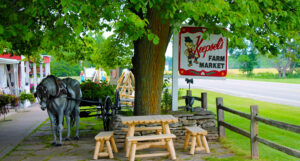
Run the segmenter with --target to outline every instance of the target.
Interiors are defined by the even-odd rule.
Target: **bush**
[[[18,104],[18,97],[14,95],[8,95],[2,94],[4,95],[0,95],[0,115],[4,115],[4,120],[5,118],[5,113],[6,115],[9,111],[8,107],[6,106],[9,104],[11,104],[11,106],[17,106]]]
[[[18,106],[18,102],[19,100],[17,96],[13,95],[8,95],[2,94],[4,95],[0,95],[0,107],[3,107],[9,104],[11,104],[11,106]]]
[[[106,96],[110,96],[112,100],[114,100],[115,90],[116,87],[108,84],[107,82],[100,83],[100,84],[92,82],[93,81],[88,80],[80,84],[82,95],[82,99],[84,100],[88,100],[99,101],[100,98],[103,102],[106,97]]]
[[[164,88],[161,104],[161,111],[163,114],[167,114],[168,112],[172,110],[172,96],[169,92],[168,88],[166,88],[165,90]]]
[[[21,94],[20,92],[20,97],[19,98],[22,104],[26,101],[24,100],[28,100],[32,103],[36,101],[34,95],[31,93],[28,94],[24,92],[22,92]]]
[[[165,79],[163,83],[163,91],[161,103],[161,112],[164,114],[169,113],[167,112],[171,111],[172,107],[172,96],[169,92],[168,88],[170,80],[169,79]]]
[[[12,106],[18,106],[19,100],[19,98],[15,95],[8,95],[9,97],[9,102],[11,105]]]
[[[2,95],[0,95],[0,108],[2,108],[8,104],[9,104],[9,96],[4,94]]]

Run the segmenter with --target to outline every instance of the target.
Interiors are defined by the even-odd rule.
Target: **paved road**
[[[224,80],[216,80],[198,79],[194,79],[194,84],[191,85],[191,88],[195,88],[209,90],[213,91],[232,95],[241,97],[245,97],[263,101],[300,107],[300,84],[275,83],[271,82],[250,81],[240,80],[234,80],[230,79]],[[188,88],[188,86],[184,79],[179,79],[179,88]]]
[[[12,115],[8,116],[7,121],[3,121],[2,119],[0,122],[0,160],[4,155],[10,151],[20,142],[27,136],[37,127],[48,117],[47,112],[41,110],[39,104],[35,104],[33,105],[22,112],[18,112]]]

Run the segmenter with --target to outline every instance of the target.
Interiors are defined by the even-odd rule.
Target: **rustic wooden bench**
[[[205,135],[207,135],[207,131],[199,127],[185,127],[187,133],[186,136],[184,144],[184,149],[186,149],[188,145],[191,145],[190,154],[194,154],[196,152],[194,151],[199,151],[204,150],[207,152],[205,153],[210,153],[210,152],[207,141]],[[192,136],[192,140],[190,143],[189,140],[191,134]],[[204,148],[202,144],[203,142],[204,146]],[[197,143],[197,148],[196,145],[196,141]],[[201,141],[200,139],[201,137]],[[202,143],[201,142],[202,141]]]
[[[160,126],[155,126],[151,127],[135,127],[135,132],[144,131],[153,131],[155,130],[157,135],[162,134],[162,127]],[[122,128],[123,131],[128,132],[128,128]],[[124,143],[124,148],[126,148],[127,144],[127,143],[126,139]],[[127,135],[126,136],[127,138]]]
[[[155,135],[139,136],[135,136],[127,137],[126,140],[131,143],[131,146],[129,150],[129,159],[130,161],[134,161],[136,157],[137,158],[149,157],[160,156],[165,156],[170,155],[171,157],[171,159],[176,160],[175,150],[174,147],[172,139],[177,137],[173,134],[163,134],[159,135]],[[138,142],[141,141],[151,141],[154,140],[165,140],[165,142],[156,142],[160,144],[162,143],[165,144],[161,146],[166,147],[167,147],[168,151],[169,152],[164,152],[145,154],[140,154],[136,155],[136,150],[144,149],[146,148],[153,147],[150,145],[155,145],[155,143],[143,143],[138,145]]]
[[[100,157],[105,157],[109,156],[110,159],[114,158],[111,146],[112,145],[114,152],[118,152],[113,135],[113,133],[112,131],[108,131],[106,132],[102,132],[98,133],[95,137],[96,143],[94,155],[94,159],[97,160],[99,156]],[[107,149],[107,151],[103,152],[102,151],[104,148],[104,143],[106,143]]]
[[[160,133],[158,133],[162,131],[162,127],[160,126],[155,126],[151,127],[135,127],[135,131],[154,131],[155,130],[157,134],[161,134]],[[128,132],[128,128],[122,128],[123,131]]]

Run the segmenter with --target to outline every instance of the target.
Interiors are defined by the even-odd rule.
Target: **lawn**
[[[228,79],[248,80],[253,81],[259,81],[272,82],[287,83],[300,84],[300,80],[299,71],[298,73],[294,72],[294,74],[289,76],[286,77],[288,78],[280,78],[279,79],[277,70],[274,68],[270,68],[264,69],[258,68],[253,70],[253,74],[251,76],[247,76],[247,75],[242,73],[239,69],[228,69],[228,73],[226,77]],[[299,70],[298,68],[297,72]]]
[[[259,109],[259,115],[267,118],[288,123],[296,125],[300,125],[300,108],[290,106],[271,103],[244,98],[227,95],[210,91],[207,91],[199,89],[193,89],[193,96],[201,96],[201,92],[208,92],[208,110],[212,111],[216,113],[216,97],[223,97],[224,106],[243,112],[250,113],[250,105],[258,105]],[[298,134],[260,123],[259,124],[259,136],[263,138],[288,147],[295,149],[300,150],[300,134]],[[235,157],[228,160],[244,160],[250,158],[250,140],[246,137],[226,129],[226,139],[222,140],[223,145],[229,148],[236,153]],[[275,161],[290,160],[288,161],[300,160],[296,158],[281,152],[268,147],[264,145],[259,143],[259,155],[261,160],[270,160]],[[233,125],[248,131],[250,130],[250,120],[245,119],[235,115],[225,112],[225,121]],[[180,106],[184,105],[184,101],[179,101]],[[194,105],[201,105],[197,100]],[[218,160],[215,158],[208,158],[208,160]]]
[[[248,77],[245,75],[229,75],[225,77],[228,79],[234,79],[241,80],[258,81],[270,82],[287,83],[300,84],[300,78],[256,78]]]

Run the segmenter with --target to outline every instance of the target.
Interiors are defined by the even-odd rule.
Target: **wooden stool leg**
[[[98,155],[100,147],[100,141],[96,141],[96,143],[94,155],[94,159],[97,160],[98,159]]]
[[[193,155],[195,151],[196,139],[196,135],[193,135],[192,138],[192,142],[191,146],[190,153],[191,154]]]
[[[126,149],[127,145],[127,139],[126,139],[128,135],[129,134],[126,134],[124,142],[124,149],[126,153],[127,147]]]
[[[109,156],[110,159],[114,158],[111,146],[109,140],[106,140],[106,143]]]
[[[111,142],[114,152],[117,153],[118,151],[117,147],[115,143],[114,137],[112,136],[110,140],[111,140]]]
[[[196,140],[197,138],[197,143],[200,148],[203,147],[203,146],[200,139],[200,135],[197,135],[197,136]]]
[[[167,141],[170,153],[171,157],[172,160],[176,160],[176,155],[174,146],[173,141],[172,139],[171,139]]]
[[[205,148],[206,153],[210,153],[210,150],[205,136],[203,135],[201,135],[201,138]]]
[[[104,147],[104,140],[102,138],[101,142],[99,152],[103,152],[102,151]]]
[[[184,149],[188,149],[187,148],[189,141],[190,136],[190,132],[187,132],[184,144]]]
[[[130,124],[129,127],[128,134],[128,138],[130,136],[134,136],[134,128],[135,130],[134,124]],[[129,150],[131,146],[131,142],[127,142],[126,145],[126,157],[130,156],[129,155]]]
[[[131,144],[130,153],[129,159],[130,161],[134,161],[135,159],[136,147],[137,143],[136,142],[132,142]]]

